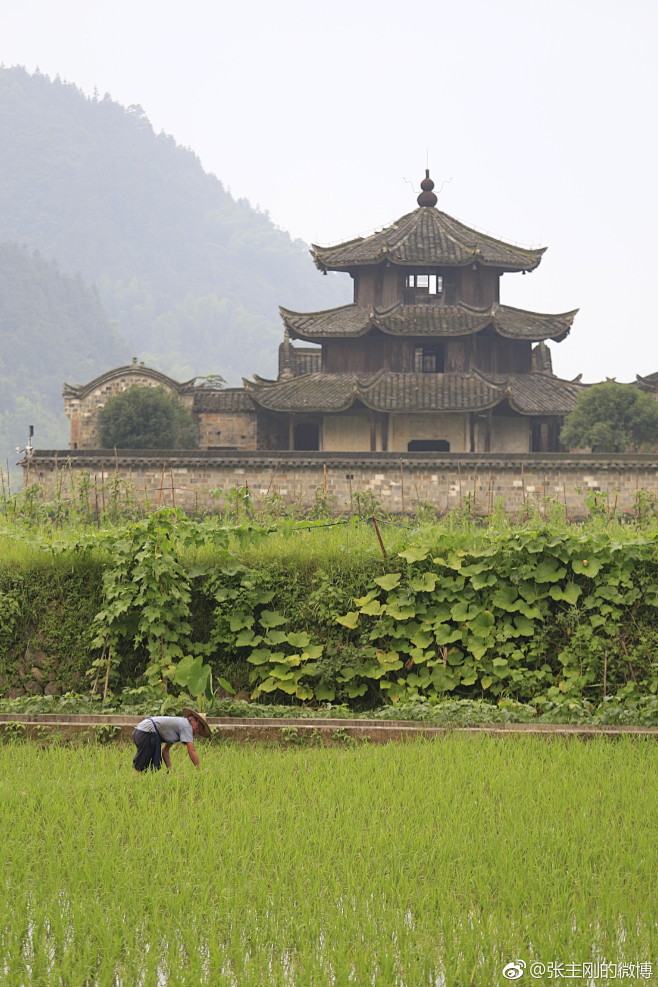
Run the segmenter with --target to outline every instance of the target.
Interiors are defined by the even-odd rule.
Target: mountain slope
[[[128,347],[111,326],[96,293],[76,277],[63,276],[55,264],[9,243],[0,243],[0,457],[0,467],[4,472],[15,464],[15,446],[25,444],[29,424],[35,425],[35,441],[40,447],[68,447],[68,423],[63,413],[62,384],[65,379],[87,381],[109,367],[129,362],[130,355]]]
[[[350,300],[349,278],[319,277],[303,243],[293,240],[244,200],[235,201],[217,178],[204,172],[197,157],[165,134],[156,135],[140,106],[125,108],[109,99],[88,98],[74,86],[17,68],[0,68],[0,238],[25,244],[56,260],[62,269],[98,286],[103,305],[134,353],[177,377],[216,371],[232,381],[255,370],[267,375],[274,372],[276,348],[282,337],[278,304],[300,310],[330,307]]]

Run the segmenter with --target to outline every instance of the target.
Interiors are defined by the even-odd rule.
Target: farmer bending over
[[[138,773],[150,768],[154,770],[160,769],[162,760],[171,770],[170,747],[177,742],[186,744],[189,756],[195,766],[199,768],[200,763],[193,739],[198,736],[210,738],[211,734],[210,728],[204,715],[186,707],[180,716],[157,716],[144,719],[136,727],[133,738],[137,751],[133,760],[134,769]]]

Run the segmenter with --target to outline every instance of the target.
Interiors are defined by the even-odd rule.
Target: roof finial
[[[418,205],[422,207],[431,207],[435,206],[438,200],[436,194],[432,191],[434,187],[434,183],[429,176],[429,169],[426,169],[425,174],[426,177],[422,180],[421,185],[422,191],[417,198]]]

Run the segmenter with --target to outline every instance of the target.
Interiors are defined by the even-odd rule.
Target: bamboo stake
[[[379,527],[376,518],[375,513],[371,516],[380,546],[384,559],[386,559],[387,555]]]
[[[166,457],[163,461],[160,490],[159,502],[158,507],[163,505],[164,481],[164,477],[166,468]]]

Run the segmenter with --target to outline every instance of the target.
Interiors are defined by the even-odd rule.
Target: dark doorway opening
[[[295,450],[310,451],[315,451],[319,450],[319,427],[318,423],[308,422],[303,423],[299,423],[294,426],[294,446]]]
[[[413,440],[408,443],[408,452],[428,452],[432,451],[441,452],[450,452],[450,443],[445,440]]]

